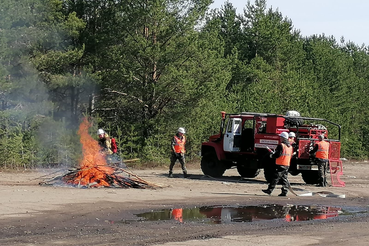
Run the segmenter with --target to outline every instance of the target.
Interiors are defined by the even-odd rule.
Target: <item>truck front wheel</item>
[[[275,160],[268,157],[264,157],[262,161],[264,168],[264,176],[267,183],[271,183],[274,178],[275,174]]]
[[[245,165],[240,164],[237,166],[237,170],[241,177],[250,178],[255,178],[260,173],[260,169],[256,169],[250,168],[249,167]]]
[[[269,185],[269,183],[271,183],[274,178],[275,172],[273,169],[269,168],[264,168],[264,175],[265,179]]]
[[[218,159],[214,153],[207,153],[202,157],[201,164],[201,168],[204,174],[213,177],[221,177],[224,173],[226,169],[226,168]]]

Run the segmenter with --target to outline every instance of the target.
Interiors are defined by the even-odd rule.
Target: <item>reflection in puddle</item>
[[[166,209],[136,214],[137,216],[149,221],[172,220],[176,220],[180,222],[189,221],[207,222],[221,224],[219,223],[240,222],[248,222],[264,220],[273,220],[278,219],[288,221],[301,221],[325,219],[336,217],[342,213],[340,208],[323,206],[288,205],[284,206],[275,204],[265,204],[267,205],[251,206],[240,206],[236,207],[226,206],[208,206],[196,208],[184,208]]]

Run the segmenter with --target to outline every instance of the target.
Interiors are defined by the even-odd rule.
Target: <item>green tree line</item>
[[[101,127],[117,139],[121,156],[126,159],[136,158],[157,163],[168,162],[170,140],[178,127],[185,127],[188,134],[188,158],[193,159],[197,158],[203,141],[219,130],[220,111],[236,113],[243,111],[283,114],[289,110],[298,110],[302,116],[327,119],[342,125],[341,157],[363,159],[368,158],[369,145],[366,141],[369,135],[369,110],[366,90],[369,84],[369,65],[368,46],[337,40],[333,36],[317,35],[305,37],[293,26],[293,21],[277,10],[268,9],[266,0],[248,1],[241,15],[228,1],[219,9],[210,9],[211,0],[31,0],[24,1],[2,0],[0,7],[0,168],[30,168],[53,164],[75,165],[80,157],[81,151],[77,129],[83,117],[88,117],[92,123],[91,134],[96,136],[96,130]]]

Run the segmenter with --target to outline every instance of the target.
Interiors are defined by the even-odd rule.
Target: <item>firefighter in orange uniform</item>
[[[293,158],[297,153],[298,152],[298,148],[297,144],[295,140],[296,134],[293,132],[289,132],[288,137],[289,137],[288,141],[289,139],[289,142],[293,149],[293,156],[292,154]]]
[[[267,189],[261,190],[266,194],[270,195],[280,180],[282,181],[282,185],[281,192],[278,196],[286,196],[288,191],[289,186],[288,175],[288,171],[290,164],[291,158],[293,153],[293,149],[289,141],[289,137],[287,132],[283,132],[279,135],[281,142],[277,147],[274,153],[271,154],[270,158],[276,158],[275,163],[275,171],[273,179],[269,184]]]
[[[185,178],[188,177],[187,170],[185,164],[185,151],[186,137],[184,134],[186,133],[184,128],[180,127],[177,132],[177,133],[173,138],[171,144],[171,154],[169,172],[169,177],[173,177],[173,168],[177,159],[180,162],[183,173]]]
[[[310,155],[314,156],[315,154],[315,160],[318,166],[319,178],[318,182],[318,186],[320,186],[324,187],[327,185],[326,176],[326,171],[328,162],[329,148],[329,142],[324,141],[324,135],[319,135],[318,137],[319,141],[316,142],[313,149],[309,152],[311,154]]]
[[[295,139],[296,136],[294,132],[289,132],[289,134],[288,135],[290,144],[292,145],[296,144]]]

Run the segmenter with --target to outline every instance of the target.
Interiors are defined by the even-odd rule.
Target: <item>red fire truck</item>
[[[270,159],[268,148],[273,150],[280,142],[279,134],[283,132],[293,132],[296,136],[295,154],[292,159],[289,171],[292,175],[297,175],[301,173],[303,180],[308,184],[317,184],[319,178],[317,165],[314,158],[309,155],[309,150],[311,150],[318,139],[318,135],[324,135],[330,145],[329,152],[329,162],[340,162],[340,148],[341,126],[328,120],[319,118],[301,117],[299,113],[295,111],[290,111],[285,115],[264,113],[244,112],[236,114],[229,114],[225,112],[221,112],[221,119],[220,130],[218,134],[210,136],[208,141],[202,143],[201,152],[201,168],[204,174],[214,177],[219,177],[223,175],[226,170],[233,167],[237,168],[238,172],[242,177],[253,178],[257,176],[262,168],[264,171],[264,176],[268,182],[272,178],[274,159]]]

